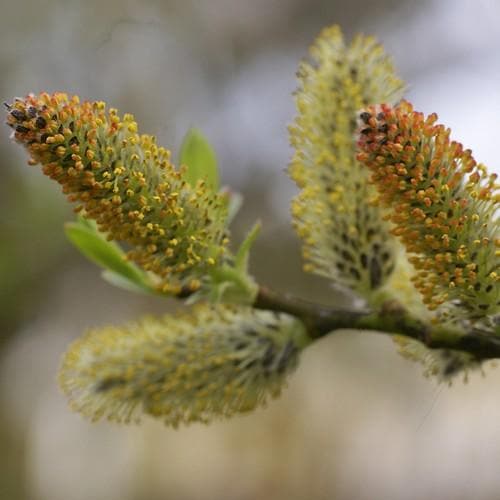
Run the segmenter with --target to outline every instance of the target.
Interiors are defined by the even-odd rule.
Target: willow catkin
[[[157,145],[154,136],[138,135],[138,127],[132,115],[126,113],[121,119],[115,108],[107,111],[104,102],[80,102],[79,97],[68,97],[65,93],[43,94],[14,100],[8,107],[7,123],[13,128],[13,137],[29,151],[31,164],[41,164],[44,173],[59,183],[71,202],[77,203],[77,211],[84,210],[85,216],[95,220],[100,230],[107,233],[109,238],[129,244],[128,258],[160,277],[162,291],[177,293],[184,285],[193,290],[199,286],[199,278],[224,257],[228,241],[225,234],[226,204],[223,199],[201,180],[194,186],[189,185],[184,178],[184,171],[176,169],[170,160],[170,151]]]
[[[141,414],[149,414],[162,419],[168,424],[175,426],[181,423],[201,422],[249,411],[279,395],[287,377],[297,364],[299,353],[310,341],[301,322],[292,316],[254,309],[244,306],[217,306],[199,305],[187,314],[169,315],[159,319],[151,318],[119,327],[109,327],[91,331],[72,345],[64,358],[60,374],[61,387],[76,410],[93,419],[104,417],[114,421],[126,422],[138,419]]]

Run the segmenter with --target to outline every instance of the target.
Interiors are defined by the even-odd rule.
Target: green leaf
[[[210,282],[208,298],[210,302],[221,302],[237,304],[253,304],[258,292],[258,286],[254,279],[245,270],[227,265],[223,265],[212,270],[210,274]]]
[[[243,195],[236,191],[234,191],[227,187],[223,187],[219,192],[220,195],[222,195],[227,205],[227,212],[226,225],[229,226],[232,221],[239,211],[243,203]]]
[[[97,228],[96,222],[91,219],[89,219],[80,215],[78,215],[77,220],[75,223],[82,227],[84,227],[95,233],[101,234]],[[69,225],[74,223],[67,223]]]
[[[131,280],[122,275],[116,273],[108,269],[103,270],[101,275],[103,279],[112,285],[130,292],[139,293],[153,293],[153,290],[146,288],[146,287]]]
[[[156,293],[146,272],[143,271],[133,263],[127,261],[124,251],[115,243],[107,240],[103,234],[99,232],[93,221],[80,217],[77,222],[65,223],[65,232],[68,238],[83,255],[93,262],[114,274],[135,285],[136,291],[138,287],[143,291],[147,291],[152,293]]]
[[[259,233],[261,228],[261,222],[257,221],[253,226],[240,246],[235,256],[235,268],[246,273],[248,269],[249,252]]]
[[[207,183],[216,192],[219,186],[219,175],[216,155],[214,150],[201,131],[195,128],[191,128],[186,134],[181,147],[179,160],[181,165],[187,166],[186,179],[193,187],[199,179],[205,179]]]

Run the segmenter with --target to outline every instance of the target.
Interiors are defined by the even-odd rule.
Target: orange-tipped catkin
[[[476,319],[499,312],[500,290],[499,276],[500,242],[498,235],[498,222],[495,216],[499,200],[497,174],[488,174],[484,166],[475,162],[470,150],[466,150],[457,142],[450,140],[450,130],[436,123],[437,117],[434,113],[426,117],[413,109],[410,103],[402,102],[397,108],[386,105],[369,107],[359,115],[360,126],[358,136],[359,160],[372,171],[371,181],[378,187],[380,201],[390,209],[389,219],[394,224],[393,233],[400,238],[410,255],[410,260],[417,271],[413,282],[430,309],[435,309],[444,303],[457,305],[462,317]]]
[[[176,293],[184,286],[190,286],[223,256],[227,242],[224,233],[226,210],[224,201],[201,180],[193,187],[186,182],[183,171],[175,169],[170,160],[170,152],[157,145],[154,137],[138,134],[137,124],[131,114],[125,114],[121,119],[114,108],[107,111],[104,102],[80,102],[77,96],[69,97],[64,93],[42,94],[30,95],[6,105],[8,109],[7,124],[12,127],[15,140],[25,146],[30,155],[29,164],[41,164],[44,173],[61,184],[70,201],[77,203],[76,211],[84,210],[85,216],[95,220],[100,230],[107,233],[110,239],[124,242],[131,246],[128,257],[147,270],[154,272],[161,278],[163,291]]]

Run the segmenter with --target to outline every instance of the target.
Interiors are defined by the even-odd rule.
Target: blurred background
[[[389,338],[348,331],[325,338],[308,349],[282,398],[254,414],[209,426],[196,425],[175,431],[147,418],[139,427],[89,423],[69,411],[55,383],[59,360],[67,345],[90,326],[115,323],[172,308],[171,303],[129,294],[103,283],[96,268],[84,260],[64,239],[62,224],[73,217],[57,187],[42,176],[39,169],[27,167],[24,152],[9,142],[7,126],[0,137],[0,500],[106,500],[401,499],[500,499],[500,369],[443,388],[422,377],[420,368],[398,357]],[[33,91],[67,91],[88,99],[99,99],[135,115],[143,131],[155,135],[175,153],[188,126],[199,126],[217,148],[224,183],[244,193],[247,202],[234,225],[234,241],[239,241],[254,219],[261,218],[265,228],[253,254],[252,269],[261,282],[307,297],[331,303],[333,293],[321,279],[302,275],[298,243],[289,225],[288,205],[296,190],[283,172],[291,155],[285,128],[295,115],[292,101],[297,63],[322,26],[338,22],[348,36],[360,31],[378,36],[410,87],[408,96],[421,111],[438,113],[441,121],[452,127],[454,137],[473,149],[475,158],[498,169],[496,125],[500,107],[500,3],[496,0],[118,0],[23,0],[2,2],[0,25],[0,99],[4,100]]]

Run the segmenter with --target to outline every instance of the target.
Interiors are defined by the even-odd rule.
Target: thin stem
[[[281,294],[261,285],[253,306],[257,308],[289,313],[298,317],[304,322],[312,338],[319,338],[329,333],[342,329],[352,329],[373,331],[385,334],[398,334],[421,342],[431,349],[449,349],[467,352],[481,360],[500,358],[500,336],[495,335],[499,332],[468,331],[459,326],[448,324],[433,324],[425,323],[414,317],[396,301],[386,301],[377,312],[332,308],[302,300],[287,293]]]
[[[288,293],[281,293],[264,286],[260,286],[253,306],[259,309],[263,309],[288,313],[301,319],[307,327],[312,338],[319,338],[334,330],[346,328],[353,328],[353,324],[357,323],[362,318],[371,312],[369,311],[363,311],[333,308],[321,305],[298,298]]]

